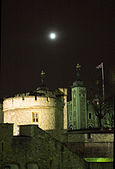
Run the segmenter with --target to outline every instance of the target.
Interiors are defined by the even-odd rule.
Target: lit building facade
[[[101,124],[103,128],[114,128],[114,100],[112,97],[109,101],[105,101],[107,102],[103,104],[105,105],[100,106],[98,102],[96,102],[98,110],[99,110],[99,115],[96,112],[94,105],[91,101],[87,100],[87,92],[86,88],[83,83],[83,82],[80,78],[80,67],[82,67],[78,64],[77,63],[76,70],[76,79],[71,87],[71,96],[72,100],[67,103],[68,121],[68,129],[71,130],[75,130],[93,128],[99,128],[99,116],[101,113],[102,115]]]
[[[44,72],[40,73],[42,74],[41,82],[42,80],[42,87],[36,89],[35,91],[21,94],[18,94],[14,97],[5,98],[3,102],[3,112],[2,109],[2,103],[1,106],[0,117],[1,122],[8,123],[13,123],[14,125],[14,134],[18,134],[19,132],[19,125],[37,124],[38,126],[44,130],[55,130],[59,132],[64,129],[72,129],[70,130],[93,128],[98,128],[98,119],[95,113],[95,108],[94,110],[93,104],[88,101],[87,100],[86,92],[86,88],[80,78],[80,66],[81,65],[77,64],[76,69],[76,79],[73,83],[72,88],[71,86],[72,100],[68,102],[67,101],[67,88],[61,88],[54,90],[49,90],[48,88],[44,87],[43,86],[43,80]],[[113,107],[112,105],[112,109],[108,111],[108,113],[103,117],[102,122],[103,127],[107,127],[110,128],[114,126],[114,125],[115,124],[111,123],[112,116],[114,112]]]
[[[46,88],[39,88],[34,91],[35,92],[29,93],[27,93],[19,95],[19,94],[14,97],[12,97],[4,99],[3,104],[4,119],[4,123],[13,123],[14,125],[14,133],[16,136],[19,132],[19,125],[36,124],[41,128],[44,130],[50,130],[67,129],[67,107],[67,90],[65,89],[57,89],[56,91],[52,91]],[[63,92],[60,91],[62,90]],[[65,95],[64,93],[65,91]]]
[[[87,127],[87,108],[86,93],[86,89],[83,84],[83,83],[80,79],[80,66],[81,65],[77,64],[76,69],[76,81],[74,82],[73,83],[71,91],[72,89],[72,101],[68,102],[68,106],[69,126],[70,129],[86,129]]]
[[[24,138],[24,136],[26,140],[29,133],[29,140],[31,135],[33,141],[37,134],[39,138],[41,133],[42,142],[38,141],[38,138],[36,138],[36,143],[34,141],[31,148],[36,148],[36,144],[40,148],[42,144],[48,149],[47,153],[44,148],[37,153],[41,153],[39,160],[43,159],[41,155],[46,156],[45,160],[48,161],[48,165],[52,165],[49,168],[55,167],[55,164],[50,164],[50,160],[46,157],[52,157],[52,152],[57,155],[58,144],[59,142],[69,148],[70,152],[64,152],[62,146],[59,150],[59,159],[66,159],[66,166],[68,166],[68,157],[74,158],[71,154],[72,151],[76,157],[76,153],[77,154],[90,164],[90,169],[97,169],[97,160],[107,160],[106,163],[110,162],[110,168],[112,169],[113,155],[113,141],[114,143],[113,134],[113,130],[93,130],[93,128],[98,128],[98,122],[93,105],[89,102],[87,102],[86,93],[86,89],[83,83],[80,79],[79,68],[78,64],[77,71],[77,75],[76,80],[71,87],[72,99],[71,101],[67,102],[67,88],[61,88],[54,90],[49,90],[48,88],[44,87],[37,88],[35,91],[16,95],[15,97],[4,98],[3,105],[4,119],[4,123],[13,123],[13,135],[19,135],[17,136],[10,136],[17,139],[20,144],[20,139]],[[111,118],[108,118],[108,113],[103,120],[103,127],[106,120],[104,119],[110,119],[106,122],[109,126]],[[32,165],[42,166],[42,162],[37,161]],[[32,160],[30,160],[28,155],[27,162],[31,167],[32,163]],[[47,147],[49,143],[50,138],[54,140],[51,145],[52,146]],[[74,167],[71,167],[73,162],[72,161],[69,168],[73,168],[78,165],[76,160]],[[12,124],[6,124],[6,127],[2,127],[1,132],[4,128],[8,132],[6,129],[8,125]],[[4,144],[2,137],[1,138],[0,146]],[[98,168],[103,169],[101,162]],[[54,147],[52,151],[49,156],[49,151]],[[4,135],[9,135],[6,133],[1,133]],[[23,147],[26,147],[26,142],[25,142]],[[30,147],[26,150],[24,149],[25,153],[28,149],[28,152]],[[4,163],[8,163],[5,158]],[[59,165],[65,165],[63,162]],[[13,169],[12,165],[10,163],[11,169]],[[49,139],[47,139],[46,136],[47,134]],[[85,164],[80,164],[82,167]],[[35,128],[34,125],[38,125]],[[43,142],[46,137],[46,139],[44,143]],[[17,144],[14,144],[14,148]],[[24,157],[21,154],[20,157]],[[37,168],[36,166],[32,168]],[[113,112],[113,109],[110,111]],[[32,152],[35,154],[35,151]],[[10,160],[12,157],[9,157]],[[7,138],[6,136],[3,138]],[[3,119],[3,113],[2,116]],[[6,154],[7,157],[7,151]]]

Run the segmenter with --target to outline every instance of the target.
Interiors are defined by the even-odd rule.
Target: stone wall
[[[108,130],[108,131],[106,134],[104,131],[99,133],[94,133],[90,131],[89,132],[89,133],[85,131],[79,131],[67,132],[63,134],[63,138],[62,142],[63,142],[67,145],[70,150],[78,154],[82,157],[86,158],[99,157],[103,158],[108,157],[106,158],[111,158],[113,157],[114,145],[114,133],[113,133]]]
[[[61,143],[55,139],[51,137],[51,135],[42,130],[36,126],[32,125],[28,125],[26,126],[24,125],[20,127],[20,135],[18,136],[13,136],[12,130],[13,126],[10,124],[1,124],[0,127],[0,169],[5,166],[9,166],[13,169],[19,169],[17,168],[23,169],[27,167],[29,169],[53,169],[51,168],[60,169],[87,169],[87,163],[81,158],[74,153],[73,153],[65,146]]]
[[[86,88],[84,87],[73,87],[72,90],[72,128],[75,129],[83,129],[87,128],[87,117],[86,102]]]
[[[40,107],[45,107],[43,106],[47,107],[51,107],[53,106],[54,108],[55,104],[55,99],[53,98],[48,98],[44,96],[45,97],[40,96],[37,96],[35,101],[35,96],[26,96],[23,98],[24,97],[20,97],[8,98],[4,99],[3,104],[3,111],[7,111],[21,108],[25,108]]]
[[[67,103],[67,107],[68,119],[68,128],[70,129],[74,128],[72,126],[72,101],[70,101]]]
[[[63,95],[64,99],[64,129],[67,129],[67,124],[68,126],[67,121],[67,88],[59,88],[60,91],[64,93],[64,97]]]
[[[67,129],[67,89],[60,89],[56,91],[58,92],[56,93],[55,91],[52,96],[52,93],[48,91],[46,92],[48,93],[44,93],[44,96],[39,96],[27,95],[21,94],[23,95],[17,95],[16,97],[6,98],[4,99],[3,104],[4,119],[4,123],[14,123],[14,135],[17,135],[19,130],[18,125],[35,124],[36,124],[41,128],[44,130],[53,130]],[[32,119],[32,113],[37,113],[38,115],[38,120],[37,122],[33,122]]]
[[[18,97],[5,99],[3,103],[4,119],[4,123],[14,123],[14,134],[17,134],[18,132],[18,125],[31,124],[35,124],[32,120],[32,113],[38,113],[38,121],[36,124],[41,128],[44,130],[53,129],[55,129],[55,107],[56,103],[55,98],[48,98],[47,100],[47,97],[37,97],[37,100],[35,100],[35,96],[25,96],[24,99],[24,101],[22,97]]]

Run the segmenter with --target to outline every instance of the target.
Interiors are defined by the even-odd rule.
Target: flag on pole
[[[103,63],[100,64],[95,68],[100,69],[103,67]]]
[[[100,63],[102,64],[100,64],[95,68],[100,69],[102,70],[102,86],[103,98],[103,102],[104,100],[104,69],[103,62]]]

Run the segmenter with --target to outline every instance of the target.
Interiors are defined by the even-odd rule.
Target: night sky
[[[25,91],[30,91],[40,86],[40,73],[42,69],[46,72],[46,77],[45,82],[47,86],[51,88],[64,87],[70,87],[75,79],[75,67],[77,63],[81,64],[81,77],[85,85],[90,89],[95,89],[97,77],[99,74],[95,67],[103,61],[104,62],[105,78],[105,92],[113,94],[115,86],[115,54],[113,38],[113,32],[114,28],[113,24],[114,16],[112,2],[111,0],[89,0],[91,1],[83,0],[81,1],[73,0],[2,0],[2,29],[1,33],[2,37],[1,44],[1,80],[0,97],[14,94]],[[54,40],[49,39],[49,32],[56,32],[57,38]]]

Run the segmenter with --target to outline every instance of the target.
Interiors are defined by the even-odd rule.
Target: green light
[[[113,162],[113,158],[84,158],[85,161],[90,162]]]

